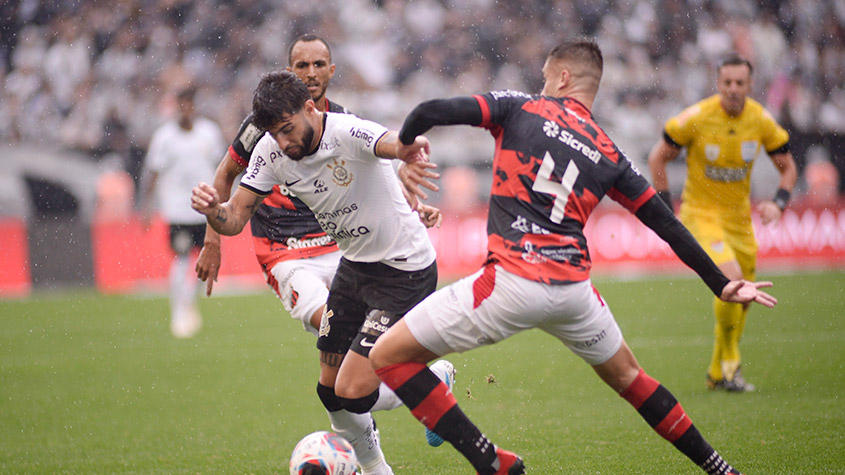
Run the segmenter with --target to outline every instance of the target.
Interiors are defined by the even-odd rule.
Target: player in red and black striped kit
[[[250,222],[256,257],[267,279],[267,283],[276,293],[291,317],[301,321],[304,328],[316,334],[332,277],[339,261],[340,253],[336,243],[320,226],[310,209],[283,186],[276,186],[261,204]],[[318,109],[331,112],[348,113],[346,108],[329,100],[326,96],[326,90],[335,69],[328,44],[323,39],[313,35],[303,35],[292,42],[289,51],[289,68],[306,84]],[[217,169],[214,184],[221,194],[221,199],[225,201],[236,177],[248,166],[253,149],[264,133],[253,124],[251,113],[243,121],[235,138]],[[220,236],[208,226],[204,246],[197,264],[198,277],[207,282],[207,294],[210,295],[220,264]]]
[[[513,91],[499,91],[477,96],[430,101],[417,106],[406,119],[399,138],[406,144],[435,125],[467,124],[489,129],[496,142],[488,223],[488,259],[480,271],[429,296],[379,339],[369,357],[380,378],[397,393],[414,416],[460,451],[480,474],[522,474],[525,468],[520,456],[494,446],[460,410],[452,393],[424,365],[439,356],[497,342],[526,329],[538,328],[552,335],[587,362],[604,381],[635,407],[652,428],[709,474],[738,473],[703,438],[672,394],[638,365],[606,303],[589,281],[590,257],[583,229],[590,214],[605,194],[625,207],[670,244],[675,253],[724,301],[757,302],[771,308],[777,300],[759,289],[772,283],[728,280],[659,198],[646,180],[595,122],[590,111],[601,78],[602,54],[596,43],[585,39],[562,43],[551,51],[543,68],[545,82],[542,95],[535,96]],[[421,179],[419,185],[434,186]]]

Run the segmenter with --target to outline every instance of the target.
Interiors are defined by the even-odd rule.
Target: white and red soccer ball
[[[291,475],[352,475],[360,473],[358,469],[358,463],[351,445],[347,440],[336,434],[324,431],[319,431],[310,434],[301,439],[292,452],[289,466]]]

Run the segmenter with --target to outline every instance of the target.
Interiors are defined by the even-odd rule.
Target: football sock
[[[402,405],[402,401],[396,395],[385,383],[381,383],[378,389],[378,398],[375,404],[371,409],[371,412],[396,409]]]
[[[714,475],[728,474],[732,469],[707,442],[692,423],[681,406],[671,393],[657,381],[650,377],[641,369],[638,375],[628,388],[620,395],[629,402],[658,434],[671,443],[680,451],[709,474]]]
[[[744,316],[747,310],[742,304],[724,302],[716,298],[713,305],[716,322],[714,331],[715,339],[713,356],[709,370],[710,377],[715,380],[732,379],[740,361],[739,342],[741,331],[744,326]]]
[[[187,256],[176,256],[172,261],[170,268],[169,279],[169,294],[171,310],[171,314],[176,318],[180,318],[185,308],[191,304],[193,300],[193,296],[189,293],[192,282],[189,282],[190,277],[186,276],[189,265],[189,261]]]
[[[378,439],[375,435],[372,416],[368,413],[364,414],[357,414],[344,410],[327,411],[331,425],[333,431],[347,440],[353,447],[357,459],[366,473],[373,473],[375,467],[385,463]]]
[[[480,431],[459,408],[453,395],[446,384],[441,381],[424,363],[400,363],[381,368],[375,372],[389,386],[411,411],[413,415],[429,429],[434,431],[455,447],[475,468],[481,475],[492,474],[497,470],[493,467],[497,460],[495,446]]]

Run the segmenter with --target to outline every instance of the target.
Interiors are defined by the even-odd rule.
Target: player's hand
[[[430,152],[430,144],[428,140],[425,136],[417,136],[412,144],[406,145],[397,140],[398,145],[396,151],[397,158],[398,158],[407,163],[410,163],[418,161],[427,162]]]
[[[782,213],[781,209],[772,201],[769,200],[758,203],[757,210],[760,213],[762,224],[767,225],[775,222],[780,219]]]
[[[428,228],[435,227],[435,226],[439,228],[442,222],[442,214],[439,208],[421,203],[419,203],[416,211],[418,212],[421,222]]]
[[[204,215],[211,214],[220,203],[218,191],[214,187],[201,181],[197,186],[192,189],[191,205],[193,209]]]
[[[221,261],[220,243],[210,243],[206,242],[203,246],[199,254],[195,269],[198,277],[201,281],[206,282],[206,296],[211,296],[214,283],[217,279]]]
[[[429,189],[433,191],[438,191],[439,187],[427,179],[439,179],[440,175],[432,170],[438,166],[435,163],[418,161],[410,163],[402,163],[398,170],[398,175],[402,184],[406,191],[412,195],[415,202],[417,197],[424,200],[428,199],[428,195],[421,189],[421,186]],[[413,204],[412,209],[418,209]],[[408,200],[410,205],[412,200]]]
[[[732,280],[723,288],[720,299],[726,302],[741,303],[748,303],[755,302],[769,308],[774,307],[777,303],[777,299],[769,294],[759,289],[773,286],[772,282],[752,282],[744,280]]]

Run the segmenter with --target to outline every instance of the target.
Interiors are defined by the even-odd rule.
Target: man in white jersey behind
[[[196,302],[199,281],[189,273],[190,259],[203,243],[205,225],[190,208],[186,197],[197,180],[211,179],[214,175],[216,159],[225,148],[224,137],[218,125],[209,119],[196,116],[194,100],[196,89],[190,86],[177,93],[177,117],[167,122],[157,129],[152,138],[145,163],[145,185],[142,192],[145,225],[149,224],[155,197],[158,202],[162,215],[169,225],[170,244],[174,254],[169,276],[169,292],[171,312],[171,331],[176,338],[190,338],[200,329],[202,321]]]
[[[380,381],[369,364],[368,355],[377,338],[417,303],[435,290],[437,279],[435,252],[424,226],[406,201],[399,181],[388,159],[400,158],[407,162],[427,160],[428,140],[421,136],[409,145],[400,144],[396,131],[389,131],[382,125],[353,116],[318,111],[306,86],[289,71],[264,74],[253,97],[254,124],[267,132],[256,146],[241,184],[228,202],[220,204],[218,191],[203,182],[193,189],[192,205],[217,232],[228,236],[239,233],[265,197],[277,185],[285,186],[311,209],[323,230],[336,241],[343,256],[330,287],[326,310],[321,321],[317,346],[320,351],[320,373],[318,395],[329,413],[333,429],[341,435],[360,444],[378,443],[372,433],[370,411],[378,398]],[[364,474],[388,474],[393,473],[381,454],[360,451],[355,447]]]

